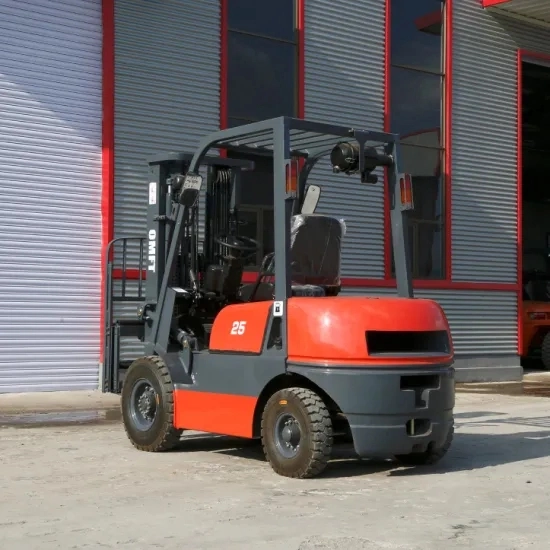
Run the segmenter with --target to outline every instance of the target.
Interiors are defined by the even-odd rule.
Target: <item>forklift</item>
[[[150,161],[146,237],[120,237],[108,245],[103,390],[120,394],[124,428],[131,443],[141,451],[158,452],[175,448],[186,430],[260,440],[267,460],[277,475],[305,479],[321,474],[327,466],[337,436],[349,438],[359,458],[392,458],[408,466],[433,464],[447,453],[453,439],[455,391],[454,352],[448,321],[440,305],[433,300],[413,298],[406,215],[413,206],[411,178],[399,172],[399,139],[397,135],[287,117],[280,117],[213,132],[202,140],[194,153],[171,154]],[[396,297],[348,296],[341,291],[341,254],[346,231],[345,220],[316,212],[323,189],[307,180],[319,160],[329,160],[335,186],[346,186],[346,177],[358,177],[366,186],[378,183],[377,169],[386,170],[385,185],[389,198],[397,291]],[[260,153],[273,159],[274,252],[265,256],[254,282],[241,282],[250,255],[257,253],[259,243],[240,234],[241,177]],[[142,356],[125,361],[121,341],[131,336],[142,342]],[[133,300],[139,304],[133,320],[116,314]],[[221,156],[209,155],[211,149],[219,150]]]

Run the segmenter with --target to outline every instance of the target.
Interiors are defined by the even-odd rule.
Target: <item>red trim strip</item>
[[[523,317],[522,313],[523,307],[523,294],[521,290],[522,285],[523,273],[522,242],[522,209],[523,167],[523,152],[522,147],[523,133],[522,129],[523,123],[522,109],[523,105],[522,95],[523,81],[523,74],[522,65],[523,57],[522,50],[518,49],[517,56],[517,199],[517,280],[518,284],[517,307],[518,343],[518,354],[523,356]]]
[[[500,291],[513,292],[517,292],[518,286],[513,283],[468,282],[452,282],[440,280],[419,280],[414,282],[414,287],[418,289],[441,290]],[[396,288],[396,283],[395,279],[370,279],[364,278],[344,277],[341,281],[343,287],[354,288]],[[244,272],[242,279],[242,283],[251,283],[256,281],[257,276],[257,272]],[[139,270],[135,269],[127,269],[126,274],[126,280],[139,280]],[[122,279],[122,269],[115,269],[113,272],[114,279]],[[146,277],[146,271],[142,271],[142,277],[144,281]]]
[[[482,7],[485,8],[496,6],[510,2],[512,0],[481,0]]]
[[[101,302],[100,325],[100,362],[103,362],[103,343],[105,319],[105,313],[103,305],[105,301],[105,286],[106,258],[104,253],[108,244],[112,240],[114,231],[114,161],[115,151],[114,146],[115,88],[115,39],[114,0],[102,0],[102,25],[103,29],[102,44],[102,185],[101,208],[102,239],[101,248]]]

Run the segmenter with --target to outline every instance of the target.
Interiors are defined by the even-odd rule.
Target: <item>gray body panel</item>
[[[186,381],[183,369],[170,368],[177,389],[218,394],[227,394],[259,398],[266,386],[274,379],[283,375],[298,375],[310,381],[330,397],[348,420],[357,454],[363,457],[382,457],[424,451],[431,442],[436,448],[443,444],[453,423],[453,409],[455,400],[454,381],[454,369],[447,365],[411,368],[364,366],[325,366],[290,364],[285,367],[285,360],[275,354],[254,355],[250,354],[219,354],[204,352],[193,354],[192,379]],[[439,377],[437,385],[428,384],[424,387],[420,382],[415,388],[401,389],[402,377],[435,376]],[[429,421],[429,428],[420,435],[408,435],[406,425],[411,419]],[[299,380],[289,376],[288,381],[278,378],[279,387],[301,384]],[[224,414],[231,414],[230,410],[224,410]]]
[[[394,455],[425,451],[431,442],[436,448],[442,446],[453,423],[453,409],[455,400],[454,383],[454,370],[451,366],[409,368],[337,367],[319,367],[290,364],[287,369],[312,381],[332,398],[346,417],[350,425],[355,450],[360,457],[388,457]],[[439,384],[435,387],[418,385],[415,389],[401,389],[402,377],[438,375]],[[429,428],[420,435],[408,435],[406,425],[411,419],[429,421]]]
[[[181,370],[171,369],[171,375],[176,377],[175,389],[183,389],[204,392],[254,397],[258,397],[269,382],[276,377],[286,372],[284,358],[273,354],[265,354],[261,355],[245,354],[212,353],[206,351],[193,354],[192,380],[186,382]]]

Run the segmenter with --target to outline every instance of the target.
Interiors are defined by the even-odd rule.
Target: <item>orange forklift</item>
[[[527,249],[523,251],[524,256],[530,256],[543,265],[546,264],[546,270],[525,270],[522,275],[522,287],[523,297],[521,314],[522,330],[522,359],[524,364],[528,361],[538,361],[544,370],[550,370],[550,249]]]
[[[215,132],[202,140],[194,154],[173,154],[150,162],[146,237],[115,239],[108,248],[104,391],[120,393],[124,426],[130,442],[141,451],[157,452],[174,448],[187,430],[260,439],[268,462],[278,475],[303,479],[321,474],[330,458],[336,435],[350,437],[358,457],[391,457],[408,466],[434,463],[446,454],[453,439],[454,377],[454,352],[447,318],[437,302],[413,297],[407,234],[406,214],[413,207],[410,177],[399,173],[399,144],[397,135],[285,117],[280,117]],[[386,168],[397,285],[396,297],[348,296],[341,289],[341,259],[346,227],[343,219],[316,212],[323,189],[307,182],[313,168],[330,165],[334,189],[344,188],[353,176],[366,185],[377,184],[376,171]],[[258,242],[240,234],[241,172],[254,168],[251,159],[263,154],[273,159],[274,252],[265,256],[254,283],[242,283],[243,270],[251,254],[257,254]],[[129,360],[121,342],[131,337],[142,343],[142,357]],[[116,314],[133,300],[139,302],[135,319]],[[228,152],[227,157],[208,156],[210,149]],[[294,164],[300,167],[297,181],[292,178]]]

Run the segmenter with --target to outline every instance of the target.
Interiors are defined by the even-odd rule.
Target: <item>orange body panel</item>
[[[260,353],[262,347],[268,315],[272,302],[259,302],[230,305],[221,310],[216,318],[211,331],[209,349],[215,351],[227,351],[249,353]]]
[[[438,364],[447,359],[441,355],[434,357],[372,357],[368,355],[365,332],[369,330],[386,331],[426,331],[441,330],[450,331],[443,309],[434,300],[412,299],[337,296],[339,297],[309,298],[294,297],[288,300],[288,361],[296,363],[334,364],[363,365],[399,365]],[[453,358],[452,342],[448,359]]]
[[[538,346],[541,342],[537,342],[537,337],[538,338],[545,334],[547,330],[550,330],[550,303],[545,302],[525,301],[523,303],[522,319],[523,327],[523,341],[522,354],[527,355],[532,345]],[[529,315],[532,313],[545,313],[548,317],[545,319],[530,319]]]
[[[179,389],[174,390],[174,426],[178,428],[223,434],[232,436],[250,438],[253,434],[253,420],[257,397],[222,394]]]

